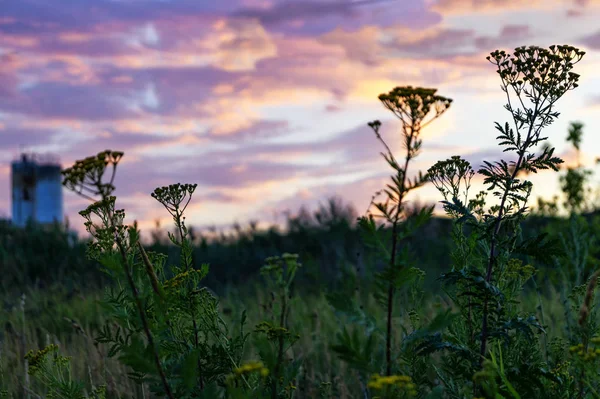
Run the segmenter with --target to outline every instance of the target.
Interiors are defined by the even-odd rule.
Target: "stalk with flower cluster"
[[[568,91],[578,87],[579,75],[571,71],[574,64],[580,61],[585,53],[571,46],[553,46],[546,49],[535,46],[516,48],[513,56],[502,51],[496,51],[487,57],[488,61],[497,66],[503,89],[507,96],[507,103],[505,107],[511,114],[514,125],[514,130],[507,125],[503,127],[497,123],[499,145],[504,146],[504,151],[514,151],[518,156],[517,161],[511,162],[510,166],[504,161],[493,163],[487,162],[480,172],[485,178],[484,182],[489,185],[488,190],[495,190],[494,195],[501,200],[496,214],[489,215],[493,220],[493,229],[490,239],[490,252],[485,278],[487,283],[491,282],[493,269],[498,259],[497,249],[498,237],[503,221],[520,221],[527,209],[527,201],[533,185],[527,181],[521,181],[516,177],[520,171],[536,172],[541,169],[552,169],[558,172],[558,166],[563,160],[553,156],[554,149],[545,148],[541,155],[532,154],[531,149],[547,138],[541,136],[541,129],[551,124],[560,114],[554,110],[555,103]],[[482,326],[480,356],[485,357],[488,335],[488,300],[484,304]],[[509,89],[515,93],[521,107],[513,107]],[[529,106],[525,105],[529,99]]]
[[[409,267],[411,263],[408,251],[399,251],[398,246],[401,241],[412,234],[415,230],[429,219],[433,208],[427,207],[412,215],[405,208],[405,199],[408,193],[424,185],[427,181],[427,176],[419,172],[412,180],[408,176],[408,165],[420,153],[422,142],[420,136],[421,130],[445,112],[450,106],[452,100],[435,94],[438,90],[408,86],[395,88],[388,93],[379,95],[379,99],[385,107],[393,113],[402,123],[402,139],[406,152],[402,163],[397,161],[390,148],[380,134],[381,122],[377,120],[369,123],[377,138],[383,145],[385,149],[381,154],[395,172],[391,177],[392,182],[377,194],[385,193],[387,197],[384,202],[375,202],[375,195],[370,204],[380,212],[377,216],[369,212],[367,216],[359,218],[359,224],[364,232],[367,245],[373,247],[384,258],[387,265],[377,276],[377,301],[386,308],[385,353],[385,372],[387,376],[392,376],[392,347],[394,303],[395,292],[408,282],[421,279],[423,273],[420,269]],[[341,337],[342,343],[333,347],[342,358],[349,360],[353,358],[359,359],[362,355],[350,353],[347,345],[342,342],[351,339],[345,330]],[[375,217],[382,218],[391,225],[391,244],[381,239],[381,228],[375,225]],[[367,346],[373,343],[371,336],[367,342]],[[336,300],[329,300],[335,305]]]
[[[384,219],[392,225],[392,237],[391,250],[389,258],[389,268],[385,270],[382,276],[384,281],[388,281],[387,298],[386,362],[386,376],[392,375],[391,365],[392,337],[392,323],[394,294],[397,287],[394,282],[398,279],[398,273],[403,266],[404,261],[397,262],[397,246],[402,237],[399,230],[401,220],[404,216],[404,199],[409,192],[423,185],[427,180],[426,176],[420,173],[411,181],[407,178],[409,162],[417,156],[421,150],[422,142],[419,136],[422,128],[426,126],[448,109],[452,100],[435,94],[437,89],[413,88],[410,86],[394,88],[391,92],[379,96],[380,102],[401,121],[404,144],[406,152],[402,166],[398,163],[389,147],[383,139],[379,131],[382,122],[376,121],[368,123],[375,133],[378,140],[382,142],[386,150],[382,155],[387,162],[396,172],[391,178],[394,184],[388,184],[384,190],[387,196],[386,202],[373,204],[381,213]],[[428,209],[423,215],[421,223],[430,216],[432,209]],[[429,120],[425,120],[433,109],[434,115]]]
[[[96,342],[109,345],[109,356],[120,355],[119,359],[134,370],[128,375],[138,383],[152,382],[151,388],[156,394],[173,398],[198,397],[224,383],[224,377],[239,366],[247,336],[244,332],[245,315],[242,315],[240,335],[233,335],[219,313],[217,298],[205,287],[200,287],[200,282],[208,274],[208,265],[204,264],[198,269],[194,268],[192,256],[193,248],[185,222],[184,212],[196,188],[195,184],[176,184],[155,189],[151,196],[162,204],[173,217],[178,234],[168,234],[172,243],[181,249],[180,264],[167,269],[165,255],[145,251],[140,242],[137,227],[124,225],[125,211],[115,209],[116,198],[112,195],[115,170],[123,153],[108,151],[75,163],[73,167],[64,171],[64,184],[70,189],[91,199],[96,194],[102,198],[80,213],[85,219],[86,230],[94,237],[88,248],[88,255],[102,264],[106,272],[117,280],[127,279],[129,292],[119,286],[108,288],[104,302],[113,320],[103,327],[96,338]],[[113,169],[110,179],[106,184],[103,180],[110,165]],[[130,309],[137,309],[138,319],[131,313]],[[248,384],[242,375],[242,380],[248,388]],[[175,275],[169,278],[170,271]]]
[[[466,291],[455,296],[456,300],[468,295],[468,319],[472,327],[473,313],[477,310],[481,318],[481,329],[477,335],[471,326],[471,336],[480,338],[477,363],[480,368],[487,354],[487,346],[489,338],[507,336],[510,329],[517,329],[530,336],[530,328],[543,329],[534,316],[524,319],[513,312],[510,299],[514,293],[533,273],[530,266],[523,266],[513,255],[519,254],[540,258],[547,257],[556,251],[541,236],[520,241],[520,223],[529,211],[527,204],[533,184],[518,177],[522,172],[533,173],[545,169],[557,170],[562,160],[554,155],[554,148],[546,147],[537,155],[533,149],[547,139],[541,135],[541,130],[551,124],[560,114],[554,110],[556,103],[564,94],[577,87],[579,76],[571,71],[574,65],[582,59],[584,52],[570,46],[551,46],[547,49],[535,46],[516,48],[512,55],[502,51],[495,51],[486,59],[496,66],[501,80],[501,88],[506,93],[507,103],[504,108],[510,112],[512,121],[503,125],[496,123],[499,144],[505,152],[514,152],[515,160],[486,161],[479,171],[489,192],[498,200],[497,204],[485,209],[485,192],[479,193],[475,199],[468,199],[468,188],[475,172],[468,162],[458,157],[439,162],[428,170],[433,182],[444,197],[444,209],[455,221],[456,225],[470,225],[472,233],[468,239],[459,231],[458,250],[452,272],[442,275],[442,281],[459,286]],[[523,279],[516,285],[512,279]]]
[[[99,195],[101,199],[79,213],[86,219],[85,225],[87,230],[97,241],[91,243],[91,255],[97,250],[96,257],[100,260],[100,253],[111,253],[116,243],[121,258],[123,270],[134,299],[149,345],[152,350],[154,362],[166,394],[170,399],[174,399],[174,397],[162,366],[156,349],[153,335],[150,329],[145,310],[143,305],[130,268],[130,262],[126,252],[126,230],[132,238],[136,236],[135,228],[128,228],[123,223],[125,215],[124,210],[115,210],[115,197],[111,195],[115,188],[113,184],[118,164],[124,153],[109,150],[100,153],[95,157],[90,157],[76,162],[74,166],[63,171],[64,180],[63,184],[69,189],[90,200],[95,200],[89,195]],[[103,180],[106,169],[109,164],[112,168],[110,180],[106,184]],[[102,225],[98,226],[92,220],[92,214],[100,218]]]

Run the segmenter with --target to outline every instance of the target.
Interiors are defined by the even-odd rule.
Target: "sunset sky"
[[[199,183],[187,217],[189,224],[225,226],[254,219],[270,222],[285,209],[297,210],[300,205],[313,206],[336,193],[363,213],[373,193],[382,187],[391,171],[379,153],[381,148],[366,122],[381,119],[385,137],[396,151],[401,150],[397,123],[376,96],[400,85],[432,87],[455,101],[449,111],[423,131],[424,149],[410,170],[425,170],[438,160],[461,154],[478,167],[482,160],[495,160],[502,155],[495,142],[494,121],[507,122],[510,115],[501,107],[506,102],[495,69],[485,58],[494,49],[510,50],[522,45],[570,44],[588,52],[574,70],[581,75],[580,86],[558,102],[559,120],[545,131],[563,159],[574,159],[565,142],[568,124],[576,119],[584,123],[584,160],[590,167],[600,151],[600,0],[213,0],[4,0],[0,5],[0,216],[10,217],[10,163],[21,150],[58,154],[64,167],[79,159],[106,149],[125,151],[116,183],[120,206],[126,209],[128,220],[138,219],[143,227],[151,227],[155,217],[169,223],[169,217],[149,195],[155,187],[177,182]],[[551,196],[558,186],[556,172],[547,172],[534,177],[534,196]],[[77,212],[88,203],[65,191],[65,210],[73,226],[82,224]],[[426,187],[410,198],[433,202],[440,199],[434,187]]]

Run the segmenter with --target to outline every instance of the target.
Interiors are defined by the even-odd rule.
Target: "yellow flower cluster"
[[[567,361],[562,362],[557,364],[556,367],[551,370],[551,374],[559,378],[559,380],[568,385],[572,382],[574,378],[570,373],[569,366],[570,368],[571,363]],[[556,388],[560,385],[559,383],[552,381],[550,383],[551,387]]]
[[[506,277],[511,278],[522,278],[524,282],[528,280],[536,273],[536,269],[532,265],[526,264],[528,265],[523,265],[522,261],[518,259],[510,259],[507,264],[506,271]]]
[[[255,332],[261,332],[266,334],[269,340],[273,340],[278,339],[281,337],[285,338],[290,336],[291,334],[289,330],[283,327],[274,326],[267,322],[265,321],[259,323],[255,328]]]
[[[44,363],[48,355],[52,352],[58,351],[58,346],[54,344],[51,344],[40,350],[35,351],[33,350],[29,350],[25,357],[28,361],[28,373],[32,375],[39,371],[44,367]],[[55,356],[53,360],[55,364],[60,365],[64,365],[68,364],[70,358],[62,356]]]
[[[248,374],[257,371],[263,376],[267,376],[269,373],[269,369],[265,368],[262,362],[257,361],[255,362],[250,362],[243,365],[235,369],[234,372],[237,375]]]
[[[581,358],[585,362],[589,361],[593,361],[597,359],[600,355],[600,348],[584,348],[584,346],[581,342],[580,344],[570,347],[569,350],[571,353]],[[600,338],[596,337],[590,340],[591,343],[600,343]]]
[[[262,362],[258,361],[249,362],[235,369],[233,373],[227,376],[226,380],[226,384],[229,385],[235,384],[236,381],[244,375],[253,373],[258,372],[261,377],[267,377],[269,374],[269,370],[264,366]]]
[[[565,370],[568,371],[568,369],[570,366],[570,362],[566,361],[565,362],[559,363],[556,367],[552,369],[552,373],[557,375],[565,371]]]
[[[297,386],[293,385],[292,381],[291,383],[290,381],[289,384],[283,389],[289,394],[291,394],[291,392],[297,389]]]
[[[417,395],[416,386],[412,381],[411,377],[403,375],[382,376],[378,374],[372,375],[368,384],[368,387],[372,389],[379,390],[389,386],[394,386],[404,390],[408,397],[413,397]]]
[[[497,376],[496,371],[493,364],[489,359],[485,359],[483,363],[483,368],[475,373],[472,378],[476,384],[480,384],[485,382],[489,380],[494,380]]]
[[[177,289],[185,281],[189,278],[195,273],[198,273],[201,277],[203,273],[203,270],[189,269],[189,270],[178,274],[173,277],[165,282],[164,285],[166,289]]]

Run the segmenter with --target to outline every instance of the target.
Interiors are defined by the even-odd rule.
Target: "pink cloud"
[[[432,10],[438,11],[444,14],[469,14],[483,12],[493,12],[497,13],[522,9],[542,8],[546,9],[561,6],[561,0],[534,0],[526,2],[519,0],[438,0],[431,5]]]
[[[396,32],[388,47],[400,50],[404,53],[419,57],[454,57],[462,55],[479,54],[482,50],[488,52],[498,47],[520,43],[531,36],[530,26],[510,24],[502,27],[496,36],[480,35],[473,29],[433,28],[419,32],[413,32],[402,28]]]
[[[211,133],[209,133],[210,137],[218,141],[226,141],[245,142],[249,143],[257,139],[262,139],[271,137],[280,136],[291,131],[289,122],[285,120],[257,120],[253,121],[250,121],[250,126],[231,132],[227,135],[222,135]]]
[[[475,44],[477,48],[490,51],[495,48],[524,41],[524,39],[531,37],[531,31],[529,26],[525,25],[504,25],[497,37],[483,36],[475,38]]]
[[[590,48],[596,50],[600,49],[600,31],[596,32],[596,33],[580,38],[579,41],[580,42]]]
[[[580,17],[584,15],[584,12],[580,10],[572,9],[570,9],[566,11],[566,13],[567,17],[571,18],[575,18]]]
[[[391,47],[411,53],[416,53],[422,55],[441,53],[448,49],[452,49],[463,46],[473,39],[475,32],[471,29],[434,28],[436,29],[419,32],[411,32],[403,29],[395,38],[390,45]]]
[[[375,65],[381,63],[384,57],[383,51],[379,43],[380,29],[373,26],[368,26],[356,31],[349,32],[339,28],[322,36],[317,39],[322,43],[329,45],[335,45],[343,48],[348,59],[358,61],[368,65]]]

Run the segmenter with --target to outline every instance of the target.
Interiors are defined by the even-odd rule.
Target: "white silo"
[[[54,158],[23,154],[19,161],[12,162],[12,222],[18,226],[24,226],[30,219],[35,222],[45,224],[63,221],[63,204],[61,167]]]

